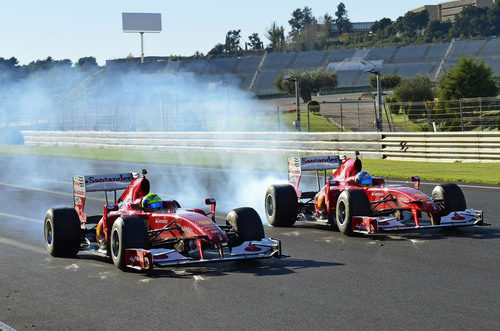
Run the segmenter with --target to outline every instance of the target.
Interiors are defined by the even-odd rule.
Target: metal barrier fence
[[[233,152],[262,152],[326,154],[346,153],[358,150],[364,158],[380,158],[406,160],[482,162],[500,162],[500,132],[411,133],[343,133],[331,132],[327,133],[265,132],[252,133],[246,132],[140,132],[52,131],[22,131],[26,145],[53,146],[74,146],[125,149],[151,149],[163,151],[183,150]]]

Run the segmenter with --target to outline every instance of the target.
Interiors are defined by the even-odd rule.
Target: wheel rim
[[[49,220],[47,219],[45,223],[45,237],[47,245],[50,246],[52,245],[53,237],[53,231],[52,226]]]
[[[346,215],[346,210],[345,205],[342,201],[339,205],[338,211],[337,212],[337,216],[339,224],[342,225],[344,224]]]
[[[119,239],[118,232],[115,230],[112,235],[112,245],[111,250],[114,257],[117,257],[119,254],[120,244]]]
[[[274,209],[274,201],[272,196],[270,195],[268,195],[266,199],[266,212],[269,218],[270,217],[273,215]]]

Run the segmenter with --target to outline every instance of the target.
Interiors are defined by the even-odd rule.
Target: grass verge
[[[227,152],[221,153],[215,153],[207,151],[169,151],[147,150],[109,149],[72,147],[48,147],[9,145],[0,145],[0,153],[7,154],[20,154],[49,156],[118,161],[190,165],[220,167],[233,167],[254,169],[287,171],[287,157],[293,156],[288,154],[253,153],[241,152],[231,153]],[[374,176],[409,179],[412,175],[418,175],[423,180],[470,182],[494,184],[500,184],[500,162],[494,163],[453,163],[431,162],[396,161],[373,159],[363,159],[364,169],[370,172]]]

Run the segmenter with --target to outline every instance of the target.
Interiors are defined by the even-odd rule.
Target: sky
[[[283,25],[287,34],[290,29],[288,22],[294,9],[306,6],[311,7],[314,16],[319,17],[327,13],[333,16],[340,1],[314,0],[209,0],[172,1],[168,0],[88,0],[84,1],[56,0],[0,0],[0,57],[9,58],[14,56],[23,64],[50,56],[55,59],[69,58],[74,62],[84,56],[94,56],[102,66],[107,59],[122,58],[130,54],[140,57],[140,38],[138,33],[122,33],[121,12],[162,13],[162,33],[149,33],[144,35],[144,44],[145,56],[193,55],[196,50],[206,54],[215,44],[224,42],[226,31],[240,29],[243,43],[248,40],[248,36],[257,32],[266,45],[265,31],[275,20],[278,25]],[[375,21],[387,16],[394,20],[409,10],[425,4],[436,4],[444,1],[396,0],[344,0],[351,22]]]

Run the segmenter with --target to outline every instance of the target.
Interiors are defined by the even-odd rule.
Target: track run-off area
[[[83,253],[72,259],[56,259],[47,254],[43,241],[43,218],[48,208],[72,206],[72,176],[129,172],[147,168],[153,191],[165,198],[176,198],[183,207],[201,207],[205,198],[215,196],[219,213],[218,223],[223,224],[225,214],[232,208],[251,206],[262,212],[266,185],[286,181],[287,173],[202,167],[102,161],[36,156],[3,154],[0,160],[0,329],[102,329],[267,329],[464,329],[498,330],[500,326],[500,225],[500,185],[461,184],[469,208],[484,209],[486,226],[448,230],[432,229],[419,232],[347,237],[322,225],[298,223],[292,228],[265,227],[266,235],[282,240],[283,251],[289,258],[200,265],[158,269],[152,275],[136,272],[120,272],[110,261]],[[104,196],[96,194],[88,202],[89,211],[102,212]],[[436,183],[429,183],[422,178],[421,189],[429,195]]]

